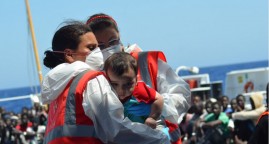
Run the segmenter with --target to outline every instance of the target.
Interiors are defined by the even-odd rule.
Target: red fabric
[[[148,53],[147,56],[148,67],[147,67],[149,71],[150,75],[150,79],[151,79],[153,85],[152,88],[156,90],[157,91],[158,91],[157,88],[157,80],[158,64],[158,59],[163,60],[165,63],[166,61],[166,59],[164,54],[160,51],[150,51],[146,52],[142,52],[144,53]],[[137,77],[138,81],[141,81],[142,80],[140,74],[141,76],[140,68],[138,65],[138,73]],[[132,52],[131,55],[138,60],[138,57],[140,52]]]
[[[73,80],[73,78],[67,85],[63,92],[53,101],[51,103],[49,106],[48,123],[46,128],[45,137],[55,128],[59,126],[63,126],[65,124],[64,122],[65,118],[66,102],[70,87],[71,84]],[[82,97],[83,91],[84,91],[88,81],[94,78],[98,75],[104,74],[101,72],[91,71],[87,71],[82,77],[79,81],[76,87],[75,93],[76,109],[76,124],[79,125],[93,125],[93,123],[91,119],[85,115],[84,109],[83,109],[82,105],[83,95]],[[101,143],[101,141],[94,137],[90,138],[80,137],[81,138],[73,137],[60,137],[49,142],[52,143],[81,143],[97,143],[97,144]],[[86,138],[86,141],[82,140]]]
[[[138,85],[135,89],[133,95],[137,98],[138,102],[140,100],[146,103],[150,101],[155,100],[156,91],[158,91],[157,87],[157,83],[158,65],[158,59],[163,60],[161,61],[167,62],[165,56],[162,52],[158,51],[148,51],[147,58],[148,67],[147,67],[149,72],[151,81],[153,85],[152,84],[152,88],[147,87],[146,85],[142,86],[142,84]],[[175,124],[165,120],[166,124],[169,129],[169,133],[171,133],[176,130],[178,129],[178,124]],[[137,77],[138,81],[143,81],[141,77],[141,74],[139,64],[138,66],[138,73]],[[131,55],[138,60],[139,52],[132,52]],[[177,141],[171,143],[174,144],[181,144],[181,141],[180,136],[179,136]],[[152,94],[153,92],[154,89],[154,100]],[[145,53],[144,51],[143,53]]]
[[[269,115],[269,112],[267,111],[266,111],[262,113],[258,119],[257,123],[258,125],[258,123],[263,116],[268,115]]]
[[[93,138],[77,137],[71,137],[73,138],[67,137],[60,137],[62,138],[58,138],[53,140],[48,143],[49,144],[103,144],[99,139]]]
[[[180,138],[179,137],[178,141],[172,142],[170,143],[173,144],[182,144],[182,142]]]
[[[32,127],[32,123],[30,122],[28,122],[26,126],[21,125],[21,124],[16,126],[16,129],[22,131],[22,132],[26,132],[26,131],[28,127]]]
[[[64,123],[64,117],[65,113],[66,101],[68,93],[72,80],[67,84],[67,85],[63,92],[53,101],[50,103],[49,107],[49,111],[48,116],[46,129],[45,136],[52,130],[57,126],[62,126]]]
[[[149,51],[148,58],[148,67],[151,77],[150,77],[153,84],[152,88],[153,87],[156,91],[158,91],[157,86],[157,81],[158,65],[158,59],[160,59],[164,61],[165,63],[166,61],[166,59],[163,53],[159,51],[151,51],[150,53]]]
[[[166,125],[169,129],[169,133],[173,132],[174,130],[178,129],[178,125],[170,122],[171,121],[165,120]]]
[[[169,129],[169,133],[174,133],[172,132],[176,130],[179,129],[178,125],[170,122],[171,121],[165,120],[166,125]],[[174,141],[170,143],[172,144],[181,144],[182,142],[180,136],[179,136],[177,140],[178,141]]]
[[[137,102],[151,103],[155,101],[156,91],[152,88],[148,87],[144,82],[138,82],[134,89],[133,94],[133,96],[139,101]]]
[[[103,74],[102,72],[96,71],[90,71],[83,75],[83,76],[78,83],[77,87],[76,88],[76,106],[76,123],[79,124],[93,125],[93,123],[91,119],[87,116],[85,114],[82,104],[83,98],[82,96],[87,84],[90,79],[94,78],[99,75]]]

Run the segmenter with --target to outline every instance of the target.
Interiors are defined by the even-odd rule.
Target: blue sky
[[[43,75],[45,75],[49,70],[43,66],[44,51],[50,49],[52,37],[59,26],[63,21],[70,19],[86,21],[90,15],[101,12],[106,13],[114,17],[118,24],[123,44],[131,44],[136,43],[144,50],[160,50],[164,52],[171,67],[175,69],[179,66],[196,66],[201,67],[264,60],[268,60],[268,4],[267,0],[183,0],[171,0],[167,1],[159,0],[146,0],[125,1],[121,0],[105,1],[79,0],[45,0],[41,1],[33,0],[29,0],[36,39]],[[30,33],[27,23],[27,17],[25,4],[24,0],[0,0],[0,14],[1,20],[0,27],[1,31],[0,40],[1,44],[0,48],[2,53],[0,59],[1,68],[0,75],[0,89],[14,88],[39,84],[34,60],[34,56]]]

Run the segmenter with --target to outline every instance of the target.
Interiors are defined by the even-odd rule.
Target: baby
[[[142,81],[137,81],[137,63],[136,59],[129,54],[124,52],[118,52],[120,53],[115,53],[108,58],[105,62],[104,66],[104,70],[111,85],[117,94],[119,99],[123,103],[124,109],[124,115],[134,122],[138,122],[143,123],[149,126],[154,129],[157,127],[157,122],[160,118],[163,106],[163,97],[157,92],[153,89],[149,87]]]

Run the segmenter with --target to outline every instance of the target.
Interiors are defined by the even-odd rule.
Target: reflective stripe
[[[148,60],[148,56],[149,52],[139,52],[138,55],[138,63],[140,71],[140,74],[142,79],[146,84],[152,88],[153,88],[153,82],[151,80],[151,76],[149,71]],[[172,142],[175,142],[179,140],[181,135],[180,129],[178,128],[176,129],[170,133],[169,134]],[[165,55],[160,55],[162,56],[161,59],[166,62],[166,60],[164,56]]]
[[[175,129],[173,132],[169,133],[170,135],[171,141],[173,142],[178,141],[179,137],[180,139],[181,133],[179,128]]]
[[[74,78],[71,84],[68,94],[66,102],[65,120],[65,124],[70,125],[75,125],[76,123],[76,111],[75,113],[76,107],[75,94],[76,88],[78,84],[79,81],[83,75],[87,72],[89,71],[85,71],[83,72],[82,72]]]
[[[87,71],[83,71],[85,72],[82,72],[74,78],[70,86],[66,100],[66,106],[64,120],[64,125],[55,127],[50,132],[49,131],[45,137],[44,142],[44,143],[48,143],[53,140],[58,138],[71,137],[69,138],[76,137],[81,137],[90,138],[95,137],[97,138],[95,133],[94,126],[86,125],[77,125],[76,122],[76,100],[75,96],[76,90],[78,83],[85,73],[89,72]]]
[[[56,127],[51,131],[46,136],[44,140],[44,143],[47,143],[57,138],[64,137],[94,137],[95,135],[94,127],[93,126],[81,125],[63,125],[65,126],[60,126]]]
[[[152,81],[151,80],[151,76],[149,72],[148,66],[148,62],[146,61],[148,61],[147,56],[148,58],[148,52],[140,52],[138,55],[138,63],[141,75],[142,80],[149,86],[152,87],[153,85]]]

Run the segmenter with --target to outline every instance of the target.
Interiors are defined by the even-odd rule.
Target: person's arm
[[[246,141],[242,141],[241,138],[240,140],[236,134],[235,137],[235,144],[247,144],[249,142]]]
[[[220,120],[214,120],[214,121],[203,123],[204,122],[200,123],[200,125],[201,127],[206,128],[211,127],[215,127],[222,124],[222,121]]]
[[[220,115],[219,115],[217,120],[213,120],[211,119],[215,117],[215,114],[211,113],[213,114],[208,115],[205,119],[205,123],[202,123],[200,126],[204,128],[211,127],[215,127],[222,124],[227,125],[228,125],[229,120],[228,115],[227,117],[225,113],[220,113]]]
[[[108,82],[102,75],[88,82],[86,89],[84,93],[83,103],[83,107],[86,115],[93,121],[97,137],[105,143],[116,143],[133,144],[137,143],[152,144],[170,143],[168,137],[161,132],[162,131],[155,130],[143,124],[131,122],[128,118],[124,118],[123,111],[123,106],[116,95],[112,90]]]
[[[243,111],[232,113],[232,119],[237,120],[242,120],[253,119],[257,119],[263,111],[265,111],[266,108],[263,106],[259,108],[254,110],[248,111]]]
[[[190,108],[191,100],[191,94],[189,86],[183,79],[178,76],[168,64],[159,59],[158,62],[157,86],[157,88],[160,95],[164,97],[164,106],[162,115],[163,115],[172,122],[177,123],[177,122],[181,122],[184,115],[188,110]]]
[[[151,111],[149,117],[145,120],[145,124],[146,124],[151,127],[154,128],[156,128],[157,124],[156,120],[159,119],[162,112],[163,104],[163,97],[157,92],[156,91],[155,100],[152,104],[151,107]]]

